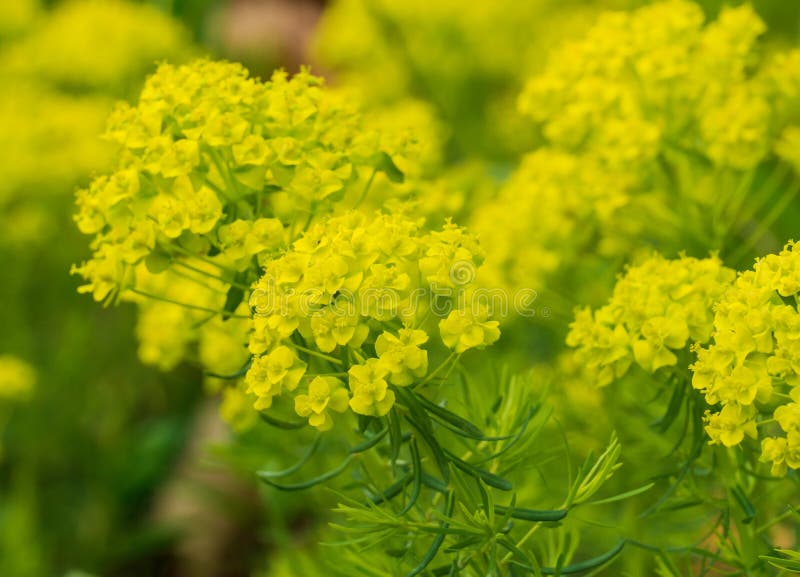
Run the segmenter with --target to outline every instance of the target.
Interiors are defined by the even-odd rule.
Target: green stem
[[[378,172],[378,168],[375,168],[372,172],[359,198],[353,207],[354,210],[360,207],[360,206],[366,198],[376,176]]]
[[[224,311],[220,311],[206,307],[185,303],[161,296],[152,294],[135,288],[129,288],[130,291],[141,296],[159,301],[168,303],[188,309],[201,311],[215,314],[216,315],[229,317],[233,318],[250,319],[250,316],[230,313]]]
[[[223,272],[233,275],[235,275],[236,271],[228,268],[216,262],[205,256],[194,253],[181,246],[176,242],[171,242],[166,245],[166,248],[173,248],[178,252],[188,257],[194,258],[217,268]]]
[[[761,220],[755,230],[739,247],[730,257],[729,262],[733,263],[737,263],[768,233],[771,226],[781,215],[786,208],[800,191],[800,186],[795,186],[790,186],[778,200],[764,219]]]
[[[419,387],[423,386],[432,380],[448,363],[454,359],[458,360],[457,359],[461,355],[454,352],[451,352],[449,356],[432,372],[422,381],[414,387]]]
[[[287,342],[286,344],[291,347],[295,348],[297,350],[316,357],[341,366],[344,364],[341,360],[334,357],[296,344],[291,342]]]
[[[251,287],[235,281],[224,279],[213,274],[193,266],[183,261],[175,261],[177,265],[178,265],[209,278],[222,282],[224,284],[232,286],[247,291],[251,290]]]

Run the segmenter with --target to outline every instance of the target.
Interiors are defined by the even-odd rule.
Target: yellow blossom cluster
[[[155,7],[122,0],[70,0],[59,4],[33,25],[27,35],[0,52],[4,58],[0,70],[17,76],[37,79],[57,88],[72,91],[91,91],[122,96],[139,87],[142,79],[160,59],[184,60],[193,50],[188,31],[178,22]],[[26,1],[13,0],[4,4],[30,4]]]
[[[625,191],[626,177],[603,170],[596,162],[569,153],[547,148],[542,148],[526,156],[520,165],[502,186],[494,199],[485,203],[480,210],[474,211],[470,225],[492,249],[487,256],[484,279],[488,286],[514,291],[521,289],[542,289],[560,269],[571,269],[580,254],[584,260],[587,247],[600,254],[617,254],[624,248],[632,248],[624,239],[635,239],[642,225],[637,219],[625,218],[631,209],[631,200]],[[613,236],[599,233],[610,229],[616,231]]]
[[[724,9],[716,21],[705,24],[701,6],[687,0],[665,0],[630,12],[606,12],[583,39],[566,44],[552,57],[546,71],[530,80],[520,100],[520,108],[541,124],[547,140],[558,147],[591,153],[612,167],[636,168],[663,155],[682,153],[701,155],[722,168],[749,169],[766,157],[784,121],[780,104],[785,94],[771,79],[772,66],[760,60],[757,41],[767,28],[749,5]]]
[[[759,172],[782,172],[773,154],[799,167],[800,51],[780,51],[762,57],[759,40],[766,27],[749,5],[724,9],[716,20],[706,23],[701,6],[688,0],[665,0],[631,11],[605,12],[582,38],[565,43],[550,56],[545,70],[531,78],[519,99],[519,108],[539,125],[544,143],[522,162],[495,197],[473,212],[472,226],[497,250],[488,256],[487,273],[496,287],[541,289],[556,285],[581,301],[586,296],[572,279],[596,276],[596,259],[631,262],[645,246],[665,251],[717,249],[762,208],[760,197],[773,191],[760,189],[772,182],[752,177]]]
[[[139,356],[143,362],[169,371],[186,359],[194,359],[211,373],[223,375],[235,373],[247,360],[246,342],[249,326],[246,303],[240,303],[233,312],[234,317],[223,320],[217,312],[223,308],[228,287],[223,281],[211,277],[217,272],[213,266],[200,262],[195,270],[179,267],[157,274],[148,271],[144,264],[136,268],[137,293],[128,293],[124,298],[137,303],[139,310],[136,332],[139,343]],[[179,306],[174,303],[184,303],[189,306]]]
[[[706,347],[697,347],[697,361],[693,366],[693,386],[702,392],[712,409],[706,413],[706,429],[712,441],[729,447],[741,444],[746,437],[761,438],[761,459],[772,464],[772,472],[776,475],[785,474],[787,467],[800,468],[800,315],[797,309],[797,299],[800,292],[800,245],[791,242],[778,254],[772,254],[758,260],[752,270],[741,273],[715,308],[713,342]]]
[[[623,376],[634,362],[648,372],[654,372],[661,368],[676,365],[679,351],[687,351],[690,343],[704,343],[708,341],[714,328],[712,306],[722,295],[735,276],[734,271],[723,266],[721,261],[715,256],[704,259],[686,257],[670,260],[657,254],[638,265],[632,266],[619,279],[608,303],[595,311],[587,308],[578,311],[567,338],[567,345],[576,348],[575,354],[579,363],[587,368],[598,385],[604,386]]]
[[[377,131],[367,129],[352,106],[324,88],[321,80],[304,71],[290,78],[278,71],[268,83],[252,79],[241,65],[203,60],[184,66],[163,65],[147,81],[136,106],[120,105],[110,119],[106,136],[123,147],[115,172],[96,178],[90,187],[78,193],[77,223],[83,233],[95,235],[93,259],[77,270],[89,281],[83,289],[100,301],[135,283],[134,267],[144,260],[154,272],[178,264],[197,267],[197,261],[213,261],[228,281],[251,282],[246,272],[256,265],[255,256],[273,254],[297,236],[314,216],[324,214],[334,200],[365,195],[374,175],[381,170],[401,178]]]
[[[483,254],[475,238],[456,225],[447,222],[441,230],[425,231],[420,223],[399,215],[348,212],[313,225],[287,252],[264,264],[265,272],[256,285],[250,302],[254,316],[249,348],[254,357],[245,379],[250,392],[257,396],[256,409],[269,409],[285,392],[293,395],[295,411],[321,431],[333,427],[333,414],[352,410],[358,415],[384,416],[395,402],[394,388],[422,382],[428,374],[428,352],[425,348],[437,326],[441,340],[455,354],[492,344],[499,338],[498,322],[490,320],[487,306],[473,298],[474,277],[457,274],[461,267],[474,271],[480,264]]]
[[[164,58],[180,59],[192,50],[187,35],[181,26],[155,8],[122,1],[72,0],[47,9],[34,0],[4,2],[0,12],[0,45],[0,80],[14,88],[0,92],[0,211],[17,225],[0,232],[0,243],[18,247],[46,242],[62,226],[61,217],[76,185],[85,185],[91,174],[108,169],[114,149],[100,138],[105,120],[113,106],[113,98],[137,88],[156,60]],[[3,26],[13,27],[15,31],[6,40]]]
[[[111,155],[107,147],[97,135],[101,132],[106,115],[111,106],[110,100],[102,96],[85,96],[80,98],[46,89],[36,84],[19,83],[13,90],[0,92],[0,211],[16,225],[0,232],[0,244],[22,245],[46,242],[59,226],[58,215],[53,214],[52,202],[59,197],[66,199],[71,187],[95,170],[102,169],[110,163]]]
[[[323,431],[333,426],[331,414],[348,410],[364,415],[385,415],[394,402],[393,386],[407,386],[426,377],[428,370],[426,344],[438,318],[442,343],[456,354],[493,343],[500,335],[486,303],[466,303],[482,253],[476,239],[448,220],[440,230],[428,232],[409,213],[429,167],[439,163],[436,148],[419,140],[404,116],[385,123],[378,116],[362,115],[343,92],[327,90],[321,80],[304,71],[292,77],[278,71],[268,83],[251,78],[240,65],[202,60],[185,66],[162,65],[146,83],[136,105],[120,105],[109,120],[106,137],[121,146],[115,172],[97,177],[88,188],[78,191],[76,223],[82,232],[93,235],[93,258],[73,270],[88,282],[79,289],[106,303],[119,299],[135,301],[140,311],[137,328],[140,358],[167,371],[188,358],[204,366],[212,383],[219,377],[241,376],[251,354],[244,387],[235,386],[225,393],[225,412],[237,420],[245,395],[256,399],[256,409],[267,409],[283,391],[293,392],[296,413]],[[348,209],[382,203],[397,209],[386,215]],[[345,370],[313,372],[308,368],[323,362],[344,365]],[[425,118],[425,111],[411,107],[408,118]],[[344,358],[330,356],[346,351]]]

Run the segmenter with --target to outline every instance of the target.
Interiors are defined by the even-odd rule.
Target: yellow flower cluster
[[[35,84],[18,83],[13,90],[0,92],[0,205],[0,211],[16,225],[0,232],[0,244],[21,244],[46,242],[59,226],[52,202],[60,196],[66,200],[72,187],[94,171],[103,169],[110,163],[111,155],[107,147],[98,137],[111,103],[106,97],[85,96],[80,98],[52,91]]]
[[[109,121],[106,136],[122,148],[114,172],[97,178],[77,195],[76,223],[83,233],[94,235],[92,259],[73,270],[88,281],[79,290],[107,303],[119,298],[136,302],[140,310],[137,332],[141,359],[168,371],[186,358],[200,362],[213,384],[218,376],[240,375],[251,354],[244,388],[234,387],[225,393],[225,412],[240,424],[242,400],[248,395],[262,411],[285,392],[291,392],[296,413],[321,430],[332,428],[335,414],[351,410],[361,415],[384,415],[394,403],[393,387],[408,386],[428,376],[427,342],[439,316],[441,341],[456,354],[493,343],[500,333],[485,304],[472,309],[467,301],[482,254],[475,238],[448,221],[439,231],[427,232],[403,210],[388,214],[348,211],[349,207],[376,204],[373,192],[383,199],[408,200],[421,186],[425,172],[438,163],[438,152],[419,140],[403,117],[382,123],[377,115],[361,115],[344,93],[326,90],[321,80],[304,71],[292,77],[278,71],[268,83],[255,80],[240,65],[202,60],[186,66],[162,65],[146,83],[136,105],[120,105]],[[425,118],[425,112],[412,108],[408,118]],[[414,185],[404,190],[403,174],[409,174]]]
[[[137,293],[128,294],[125,298],[137,303],[139,310],[136,332],[139,343],[139,356],[143,362],[169,371],[187,358],[197,360],[207,371],[223,375],[234,374],[248,359],[246,347],[249,326],[246,303],[240,303],[234,311],[235,317],[224,320],[215,312],[223,309],[228,287],[223,281],[211,277],[217,272],[213,266],[199,261],[195,270],[179,267],[157,274],[150,273],[145,265],[139,265],[135,270]],[[190,306],[179,306],[174,303],[184,303]]]
[[[11,401],[23,399],[31,393],[35,385],[37,377],[35,369],[27,363],[15,356],[7,355],[0,355],[0,401]]]
[[[249,391],[258,397],[255,408],[266,409],[285,393],[294,393],[294,410],[322,431],[333,426],[332,414],[350,410],[359,415],[383,416],[392,408],[395,398],[393,387],[404,387],[424,380],[428,372],[428,354],[425,348],[438,316],[442,317],[438,324],[441,340],[457,354],[491,344],[499,338],[498,322],[489,320],[487,310],[470,302],[475,277],[457,275],[461,267],[475,271],[483,257],[475,238],[450,222],[439,231],[425,232],[416,221],[397,215],[349,212],[313,225],[287,252],[265,263],[265,272],[256,285],[250,302],[254,316],[249,348],[254,357],[246,378]],[[336,375],[312,373],[311,368],[315,363],[320,370],[346,370],[347,386]]]
[[[795,50],[762,57],[758,40],[765,26],[749,5],[722,10],[717,20],[705,24],[701,6],[689,0],[665,0],[632,11],[606,12],[582,38],[567,43],[552,54],[545,69],[530,80],[518,101],[519,108],[541,126],[544,144],[525,159],[494,199],[474,212],[473,228],[497,250],[487,261],[487,274],[494,286],[539,289],[557,286],[583,302],[586,290],[575,279],[594,278],[608,258],[631,262],[644,244],[662,251],[701,250],[721,246],[729,232],[743,225],[736,220],[758,212],[759,181],[751,178],[756,171],[773,170],[774,153],[797,166],[797,113],[800,103],[800,54]]]
[[[651,372],[677,363],[677,352],[688,349],[689,343],[704,343],[708,341],[713,329],[712,305],[720,298],[735,276],[734,271],[723,266],[717,257],[702,259],[686,257],[670,260],[657,254],[642,263],[631,267],[619,278],[609,303],[595,311],[588,309],[579,310],[569,332],[566,344],[577,349],[575,353],[578,362],[589,370],[599,386],[606,385],[623,376],[634,361],[644,370]]]
[[[758,260],[751,271],[742,272],[715,308],[713,342],[708,347],[697,349],[697,361],[693,366],[693,386],[704,393],[706,400],[714,408],[706,414],[706,429],[712,441],[729,447],[739,445],[746,437],[761,438],[762,461],[772,463],[773,475],[785,474],[787,467],[800,468],[800,315],[797,309],[797,299],[800,292],[800,245],[791,242],[778,254],[772,254]],[[767,420],[759,421],[759,415],[767,415]],[[778,425],[768,427],[774,421]]]
[[[489,287],[501,287],[510,291],[522,289],[542,289],[559,269],[571,269],[579,254],[585,259],[586,247],[599,254],[619,253],[621,238],[636,238],[637,219],[625,218],[631,201],[625,190],[626,178],[603,169],[597,163],[566,152],[544,148],[525,156],[520,165],[502,187],[495,198],[474,212],[470,226],[492,250],[487,256],[484,279]],[[611,229],[615,231],[613,236],[600,234]]]
[[[66,213],[74,186],[85,184],[91,174],[108,170],[114,149],[99,138],[113,102],[112,98],[138,87],[156,60],[164,58],[179,58],[191,50],[188,36],[178,24],[153,7],[117,0],[72,0],[47,9],[30,0],[4,2],[0,12],[0,40],[4,39],[4,27],[14,28],[14,34],[0,46],[0,81],[14,87],[0,94],[0,211],[17,225],[0,232],[0,244],[19,246],[44,243],[62,226],[61,215]]]
[[[146,259],[154,271],[181,262],[196,267],[198,261],[211,259],[222,271],[249,271],[255,256],[277,252],[297,235],[313,215],[323,215],[334,200],[362,195],[378,170],[397,171],[377,131],[366,129],[356,111],[335,94],[325,91],[321,80],[304,71],[291,78],[279,71],[266,84],[251,78],[241,65],[201,60],[186,66],[163,65],[147,81],[136,106],[120,105],[109,121],[107,137],[123,147],[115,173],[98,177],[89,188],[79,192],[77,222],[82,232],[95,235],[93,259],[77,270],[90,282],[81,289],[100,301],[133,284],[132,267]]]
[[[139,87],[142,79],[158,60],[167,58],[173,60],[186,58],[191,53],[189,33],[177,22],[155,7],[122,0],[71,0],[57,5],[22,39],[2,51],[3,63],[1,68],[19,76],[35,78],[57,87],[72,90],[97,91],[109,94],[124,95]],[[3,4],[13,5],[30,3],[25,1],[15,0]]]
[[[766,27],[749,5],[724,9],[717,20],[705,25],[701,6],[687,0],[667,0],[629,12],[606,12],[584,38],[567,44],[554,55],[545,71],[530,81],[520,99],[520,108],[543,125],[544,135],[554,145],[574,151],[590,152],[612,167],[638,166],[663,154],[686,151],[705,156],[718,166],[749,170],[766,156],[781,124],[777,112],[782,95],[770,80],[769,67],[759,61],[756,42]]]

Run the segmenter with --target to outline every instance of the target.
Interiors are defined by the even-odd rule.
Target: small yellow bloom
[[[440,321],[439,327],[442,340],[446,346],[452,349],[457,353],[461,353],[471,348],[480,348],[492,344],[500,338],[499,322],[489,320],[489,313],[486,306],[479,306],[474,309],[468,306],[462,309],[451,311],[447,318]]]
[[[349,395],[341,380],[332,377],[316,376],[309,385],[308,394],[300,394],[295,397],[295,411],[299,416],[308,418],[309,424],[321,431],[326,431],[331,429],[333,425],[333,420],[330,414],[331,411],[341,413],[347,410],[349,403]]]
[[[428,360],[427,351],[419,347],[430,339],[425,331],[410,329],[400,329],[397,336],[387,332],[382,333],[375,341],[375,350],[384,366],[389,370],[391,383],[397,386],[406,386],[412,383],[414,379],[424,377],[428,368]]]
[[[389,371],[378,359],[372,358],[367,360],[365,364],[352,366],[349,371],[349,384],[352,396],[349,402],[351,409],[358,414],[372,416],[383,416],[387,414],[395,402],[395,393],[389,388],[385,378]]]
[[[260,357],[256,357],[246,375],[245,380],[248,390],[259,397],[254,407],[259,410],[269,408],[272,403],[273,397],[280,395],[284,390],[292,391],[297,387],[307,368],[306,363],[299,359],[293,350],[285,346],[278,346],[270,354]]]

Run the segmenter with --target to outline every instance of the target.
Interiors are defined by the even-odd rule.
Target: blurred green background
[[[0,214],[5,221],[0,229],[0,355],[13,355],[34,367],[36,384],[29,397],[0,402],[0,577],[46,577],[62,575],[232,577],[267,573],[269,551],[292,535],[299,542],[314,516],[313,502],[282,504],[257,487],[249,472],[263,464],[270,433],[250,431],[231,444],[233,434],[217,415],[216,400],[205,393],[201,373],[189,365],[165,374],[138,361],[134,310],[125,305],[105,311],[77,290],[68,268],[86,255],[85,241],[72,224],[73,190],[107,165],[109,153],[97,137],[115,99],[134,98],[146,74],[161,60],[185,60],[201,53],[241,61],[261,76],[281,65],[295,71],[303,62],[337,80],[366,85],[377,105],[410,96],[429,103],[448,129],[447,160],[453,164],[476,158],[493,163],[500,175],[531,143],[512,112],[513,100],[526,76],[543,60],[549,46],[590,24],[598,9],[642,4],[626,0],[508,3],[473,20],[453,18],[457,12],[432,9],[427,28],[414,27],[415,20],[378,19],[377,42],[364,48],[356,42],[361,33],[346,0],[330,2],[279,0],[154,0],[150,2],[4,0],[0,5]],[[780,43],[800,39],[800,1],[764,0],[752,3],[770,27],[770,41]],[[700,2],[713,15],[724,4],[720,0]]]

